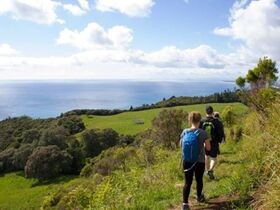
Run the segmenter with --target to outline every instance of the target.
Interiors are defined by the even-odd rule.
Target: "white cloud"
[[[82,62],[92,59],[100,61],[112,61],[136,63],[137,64],[154,66],[162,68],[183,68],[187,67],[214,68],[222,69],[225,65],[221,56],[212,48],[206,45],[202,45],[193,49],[179,49],[174,46],[167,46],[159,50],[153,52],[147,53],[140,50],[131,49],[131,43],[133,39],[132,30],[124,26],[115,26],[107,30],[95,22],[89,24],[81,31],[65,29],[61,31],[56,43],[61,44],[67,44],[75,47],[83,51],[76,55],[75,57]]]
[[[65,4],[64,3],[63,8],[68,11],[73,15],[76,16],[80,16],[86,13],[87,12],[79,7],[79,6],[71,4]]]
[[[229,27],[216,28],[214,31],[215,34],[226,36],[229,36],[236,40],[240,40],[242,44],[241,48],[243,48],[242,52],[247,52],[249,51],[255,55],[255,57],[258,57],[266,55],[271,57],[274,59],[280,60],[280,48],[278,44],[280,41],[280,9],[277,4],[276,5],[277,0],[255,0],[250,2],[247,0],[240,0],[235,3],[231,11],[231,14],[229,18]]]
[[[89,0],[77,0],[82,9],[87,10],[91,9],[89,7]]]
[[[232,78],[232,72],[225,71],[224,69],[211,69],[196,67],[181,68],[173,67],[163,67],[146,64],[137,64],[130,61],[131,54],[125,51],[102,50],[98,51],[90,50],[67,57],[44,57],[40,58],[15,56],[11,57],[0,57],[0,78],[6,80],[10,80],[14,79],[21,80],[52,79],[123,79],[146,80],[176,80],[206,78]]]
[[[151,9],[155,3],[154,0],[97,0],[96,3],[96,9],[104,12],[111,11],[117,11],[123,14],[133,17],[143,17],[148,16],[151,11]]]
[[[11,14],[14,19],[21,19],[31,21],[40,24],[45,24],[60,23],[64,23],[64,21],[58,18],[55,12],[56,8],[62,4],[55,2],[57,1],[49,0],[4,0],[6,1],[2,2],[1,1],[0,14],[8,13]]]
[[[206,78],[233,79],[240,75],[244,74],[248,69],[254,67],[259,57],[266,55],[270,56],[274,59],[280,59],[280,47],[276,44],[280,42],[280,12],[275,0],[261,0],[255,1],[241,0],[234,3],[229,15],[229,26],[225,27],[215,28],[214,33],[219,35],[228,36],[238,41],[239,45],[230,54],[221,54],[209,45],[201,45],[197,47],[181,49],[175,46],[165,46],[160,49],[148,52],[132,48],[133,32],[130,28],[118,25],[110,28],[105,28],[94,22],[90,23],[82,30],[65,29],[61,31],[57,39],[58,44],[70,45],[78,49],[78,52],[68,57],[43,57],[39,58],[29,57],[24,57],[7,53],[10,50],[4,50],[5,56],[0,46],[0,78],[7,79],[17,79],[21,78],[28,79],[113,79],[147,79],[172,80],[190,78]],[[119,11],[126,6],[119,5],[119,9],[107,5],[111,11],[115,10]],[[8,6],[4,4],[0,9],[0,13],[7,10]],[[6,49],[13,48],[6,46]],[[87,8],[80,6],[85,10]]]
[[[7,44],[0,44],[0,56],[8,56],[17,54],[18,52],[13,48],[9,45]]]
[[[117,49],[118,48],[128,48],[132,41],[133,37],[132,35],[133,31],[125,26],[115,26],[111,28],[106,31],[103,27],[98,24],[94,22],[89,24],[81,31],[67,29],[67,28],[60,32],[59,37],[57,40],[57,44],[68,44],[80,49],[94,49],[113,48]]]
[[[144,63],[160,67],[167,68],[206,68],[206,69],[210,68],[215,69],[213,68],[219,69],[224,68],[225,64],[220,55],[212,48],[206,45],[202,45],[198,47],[191,49],[179,49],[174,46],[168,46],[161,49],[161,50],[150,53],[143,53],[134,58],[136,62]]]
[[[161,49],[150,52],[146,52],[132,48],[131,44],[133,40],[133,31],[129,28],[119,25],[106,29],[93,21],[80,31],[76,30],[65,29],[61,31],[57,40],[57,44],[64,44],[73,46],[80,51],[68,57],[26,57],[17,55],[7,56],[0,56],[0,77],[3,79],[96,79],[125,79],[170,80],[188,78],[193,78],[206,77],[210,75],[215,75],[227,77],[230,75],[224,68],[228,65],[229,57],[220,54],[214,49],[206,45],[201,45],[195,48],[180,49],[175,46],[166,46]]]

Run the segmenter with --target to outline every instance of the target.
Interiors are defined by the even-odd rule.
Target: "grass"
[[[160,111],[167,108],[159,108],[155,109],[140,111],[127,112],[111,116],[105,116],[83,115],[82,118],[84,123],[87,129],[97,128],[101,129],[108,128],[112,128],[119,133],[124,134],[129,134],[133,135],[145,130],[151,127],[152,120],[157,116]],[[233,106],[233,111],[239,115],[245,111],[247,107],[240,103],[215,103],[210,105],[212,105],[215,111],[222,112],[225,106]],[[193,111],[198,111],[203,114],[205,109],[205,104],[200,104],[198,105],[179,106],[170,108],[168,109],[182,109],[188,112]]]
[[[22,172],[15,173],[9,173],[4,175],[0,177],[0,210],[38,210],[40,207],[45,196],[54,191],[58,189],[60,186],[65,185],[65,186],[71,184],[73,177],[70,176],[66,177],[61,177],[57,179],[52,180],[52,182],[42,185],[37,184],[34,180],[25,179]]]
[[[127,204],[133,209],[164,209],[181,202],[181,188],[176,187],[176,183],[183,183],[183,175],[178,168],[179,162],[179,151],[173,151],[168,157],[170,158],[165,158],[156,165],[146,171],[135,166],[135,169],[126,174],[116,172],[112,179],[115,180],[112,185],[112,189],[117,189],[123,185],[124,190],[117,193],[116,198],[120,198],[125,197],[124,202],[127,199],[125,195],[130,195],[134,194],[131,205]],[[11,173],[0,176],[0,210],[26,210],[39,209],[45,197],[58,191],[62,188],[70,188],[79,182],[83,182],[80,178],[70,177],[61,177],[43,185],[36,184],[33,180],[25,179],[22,172],[17,173]],[[240,149],[239,144],[229,142],[221,147],[222,153],[220,157],[220,164],[217,168],[216,174],[218,179],[214,181],[205,180],[205,191],[208,196],[213,197],[230,193],[238,187],[232,176],[239,178],[235,173],[239,174],[243,167],[238,156]],[[136,134],[150,127],[152,119],[163,109],[155,109],[143,111],[122,113],[117,115],[109,116],[82,116],[87,129],[94,128],[113,128],[118,132],[124,134]],[[226,104],[212,104],[215,110],[221,112],[225,106],[232,105],[235,113],[239,115],[247,110],[247,107],[239,103],[228,103]],[[170,109],[182,109],[188,112],[195,110],[204,113],[205,105],[192,105],[175,107]],[[153,184],[143,183],[145,179],[150,180]],[[135,192],[135,186],[137,186],[137,192]],[[138,123],[143,121],[144,124]],[[163,152],[163,156],[167,155]]]
[[[158,148],[155,154],[157,158],[157,162],[149,167],[142,167],[138,165],[136,160],[130,163],[130,168],[127,172],[121,171],[116,171],[111,175],[105,178],[96,185],[93,178],[84,179],[76,189],[70,188],[70,192],[64,195],[65,201],[60,203],[60,207],[70,205],[68,209],[84,209],[76,203],[81,204],[83,203],[77,199],[83,200],[89,200],[89,203],[84,206],[84,208],[91,209],[138,209],[165,210],[177,206],[182,202],[183,172],[179,169],[180,153],[179,149],[175,151],[165,150]],[[221,154],[219,157],[219,163],[215,171],[216,179],[210,181],[206,175],[204,178],[204,191],[208,199],[238,193],[248,189],[248,186],[251,182],[248,175],[244,174],[245,170],[242,154],[244,154],[243,141],[236,143],[230,140],[225,144],[221,144]],[[191,200],[194,200],[196,190],[194,180],[191,195]],[[238,203],[238,207],[233,209],[248,209],[246,205]],[[52,209],[60,209],[58,207]]]

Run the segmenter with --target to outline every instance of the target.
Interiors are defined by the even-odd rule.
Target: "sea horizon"
[[[235,83],[230,81],[209,81],[205,80],[171,81],[155,81],[133,80],[44,80],[7,80],[4,82],[0,81],[0,121],[9,117],[16,117],[26,115],[35,118],[43,118],[56,117],[65,112],[75,109],[127,109],[131,106],[135,107],[144,104],[156,103],[164,98],[169,98],[173,96],[203,96],[223,91],[227,89],[231,90],[235,88]]]

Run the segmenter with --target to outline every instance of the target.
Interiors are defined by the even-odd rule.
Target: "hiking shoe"
[[[182,208],[182,210],[190,210],[190,208],[188,204],[189,203],[183,203]]]
[[[208,171],[207,173],[210,180],[214,180],[215,178],[214,174],[212,170]]]
[[[196,200],[197,198],[197,202],[205,202],[205,197],[203,193],[199,196],[197,196]]]

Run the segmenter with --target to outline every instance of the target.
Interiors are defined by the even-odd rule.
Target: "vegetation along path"
[[[221,154],[219,157],[219,163],[217,167],[215,172],[216,178],[215,180],[209,180],[207,176],[204,177],[204,192],[207,199],[205,203],[197,203],[195,196],[195,184],[194,184],[191,192],[190,205],[192,210],[209,210],[236,209],[235,206],[238,205],[239,207],[242,206],[240,196],[234,192],[239,191],[238,181],[244,170],[244,166],[242,162],[242,153],[245,151],[242,151],[242,142],[233,142],[231,140],[221,146]],[[182,208],[181,204],[174,206],[170,207],[170,210],[178,210]],[[183,189],[183,183],[176,183],[175,188]]]

